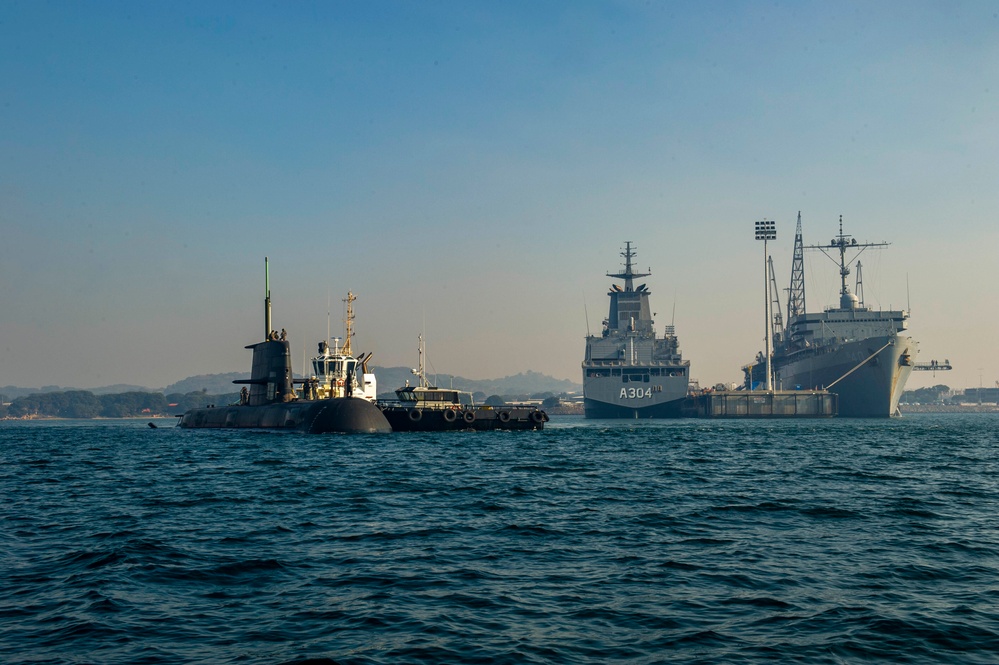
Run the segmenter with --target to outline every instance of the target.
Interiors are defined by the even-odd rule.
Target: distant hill
[[[76,387],[48,385],[40,388],[31,388],[11,386],[0,387],[0,394],[9,399],[14,399],[34,394],[60,392],[78,390],[82,390]],[[117,394],[131,392],[159,392],[146,387],[128,384],[114,384],[116,385],[84,389],[96,395]]]
[[[116,394],[134,392],[154,392],[148,388],[140,386],[128,384],[115,384],[113,385],[89,389],[89,391],[96,395],[111,394]]]
[[[232,384],[233,380],[250,378],[250,374],[246,372],[232,372],[232,373],[198,375],[181,380],[162,389],[163,394],[179,393],[184,394],[205,390],[209,394],[224,394],[238,392],[239,387]]]
[[[582,392],[582,385],[568,380],[561,380],[533,371],[529,371],[519,374],[502,378],[477,380],[446,374],[427,375],[431,383],[440,387],[451,387],[472,392],[482,392],[488,395],[521,395],[548,392],[554,393],[573,392]],[[411,386],[416,384],[416,377],[408,367],[373,367],[377,379],[379,394],[391,393],[396,389],[405,385],[408,380]]]
[[[487,395],[527,395],[549,392],[557,394],[567,392],[582,392],[582,385],[568,380],[561,380],[533,371],[527,371],[516,375],[495,379],[476,380],[447,374],[430,375],[428,380],[441,387],[451,387],[472,392],[481,392]],[[249,372],[233,372],[231,373],[196,375],[182,380],[161,389],[153,389],[126,384],[83,389],[98,395],[132,392],[161,392],[165,394],[204,392],[210,395],[219,395],[237,392],[232,380],[249,378]],[[411,385],[415,385],[416,378],[409,367],[371,367],[377,378],[379,394],[389,394],[409,381]],[[40,388],[25,388],[13,386],[0,387],[0,394],[9,400],[31,394],[57,392],[78,389],[69,387],[47,386]]]

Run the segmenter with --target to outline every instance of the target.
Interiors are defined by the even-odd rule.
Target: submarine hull
[[[178,426],[184,428],[202,428],[213,429],[232,428],[297,430],[310,433],[387,433],[393,429],[379,408],[367,401],[355,398],[334,398],[314,401],[297,400],[288,402],[262,405],[237,405],[192,409],[182,415]]]

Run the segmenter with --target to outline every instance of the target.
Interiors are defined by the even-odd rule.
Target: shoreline
[[[961,405],[899,405],[899,409],[903,415],[910,413],[999,413],[999,404],[963,404]]]

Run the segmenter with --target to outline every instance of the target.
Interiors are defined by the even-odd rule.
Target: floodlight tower
[[[775,222],[771,220],[755,221],[755,240],[762,240],[764,244],[764,277],[765,309],[766,371],[766,392],[772,392],[772,371],[771,362],[772,344],[771,340],[770,287],[768,265],[768,258],[767,241],[776,239],[776,233]]]

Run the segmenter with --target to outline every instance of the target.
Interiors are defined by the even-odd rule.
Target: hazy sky
[[[274,325],[289,330],[296,370],[328,330],[342,331],[343,299],[349,289],[357,295],[355,351],[374,351],[374,365],[414,365],[422,329],[434,370],[489,379],[530,370],[579,381],[586,330],[599,331],[624,242],[634,241],[649,286],[659,334],[674,315],[682,351],[702,385],[734,381],[764,342],[762,246],[753,239],[753,221],[776,219],[779,237],[771,246],[781,289],[788,285],[795,217],[801,210],[806,243],[829,242],[842,214],[847,234],[892,246],[863,254],[866,301],[875,308],[911,308],[910,332],[920,343],[919,361],[951,359],[951,373],[914,373],[909,385],[993,386],[999,377],[999,3],[983,2],[172,2],[4,2],[0,17],[0,385],[93,387],[122,382],[160,388],[193,374],[249,371],[249,344],[263,339],[264,256],[270,256]],[[806,255],[807,302],[811,310],[837,303],[838,276],[828,258]]]

